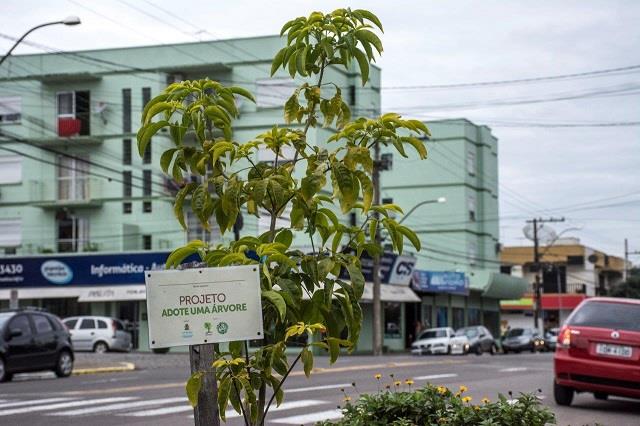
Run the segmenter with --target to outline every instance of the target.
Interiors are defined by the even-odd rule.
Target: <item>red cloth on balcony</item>
[[[78,135],[81,129],[81,122],[79,119],[71,118],[58,118],[58,135],[61,137],[67,137],[71,136]]]

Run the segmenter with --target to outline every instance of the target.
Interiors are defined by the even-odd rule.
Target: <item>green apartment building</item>
[[[172,142],[165,136],[156,136],[142,159],[137,152],[135,137],[143,105],[171,82],[207,77],[225,84],[243,86],[254,93],[258,103],[241,102],[239,119],[234,123],[234,140],[246,141],[276,124],[284,126],[282,106],[298,83],[282,73],[269,78],[271,59],[282,44],[278,36],[261,37],[182,44],[12,56],[0,68],[0,255],[5,265],[22,258],[46,259],[66,255],[81,257],[120,252],[124,263],[129,253],[169,251],[191,239],[220,240],[219,232],[206,233],[188,212],[189,232],[182,231],[171,209],[177,185],[160,170],[158,157]],[[418,229],[427,249],[418,259],[419,269],[477,271],[478,277],[497,272],[498,222],[480,219],[497,217],[497,142],[488,129],[463,121],[429,123],[435,138],[428,143],[431,159],[422,163],[409,159],[394,158],[394,170],[383,173],[384,195],[407,209],[420,200],[441,196],[447,197],[447,203],[422,206],[405,222]],[[138,325],[137,347],[147,349],[146,318],[143,287],[136,283],[126,292],[114,291],[87,297],[87,291],[94,287],[18,285],[0,275],[0,306],[7,306],[11,290],[17,287],[21,305],[42,306],[61,316],[88,314],[114,316]],[[450,295],[421,295],[421,303],[388,302],[388,320],[398,322],[398,333],[388,336],[388,348],[402,350],[409,335],[407,324],[418,316],[433,325],[446,297],[447,323],[459,325],[457,307],[478,307],[484,312],[498,311],[498,294],[491,294],[492,279],[484,277],[475,285],[474,275],[470,275],[471,295],[460,300]],[[341,87],[354,111],[380,111],[380,68],[372,67],[368,85],[361,88],[359,74],[336,67],[325,73],[326,78]],[[268,228],[268,221],[246,216],[242,233],[259,234]],[[370,348],[370,310],[365,303],[365,322],[361,351]],[[309,142],[327,140],[333,130],[318,128],[309,131]],[[273,161],[267,151],[258,153],[257,161]]]

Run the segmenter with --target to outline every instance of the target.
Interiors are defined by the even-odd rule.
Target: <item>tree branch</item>
[[[281,388],[284,382],[287,378],[301,357],[303,351],[301,351],[296,358],[282,379],[279,383],[277,387],[274,391],[267,405],[261,420],[260,426],[264,426],[264,423],[270,407],[277,393]]]

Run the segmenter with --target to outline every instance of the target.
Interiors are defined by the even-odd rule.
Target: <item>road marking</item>
[[[92,407],[48,414],[52,416],[76,416],[88,414],[92,414],[100,412],[122,410],[127,410],[142,407],[179,402],[189,402],[185,397],[174,397],[172,398],[166,398],[151,400],[137,401],[118,403],[97,407]]]
[[[345,384],[323,385],[319,386],[298,388],[288,389],[285,390],[286,393],[294,393],[311,391],[320,390],[332,389],[343,388],[347,388],[352,386],[351,382]]]
[[[511,367],[513,368],[508,368],[500,369],[499,372],[517,372],[529,370],[528,369],[527,367]]]
[[[125,401],[135,399],[131,397],[115,397],[111,398],[106,398],[90,400],[83,400],[36,406],[32,407],[27,407],[5,410],[0,411],[0,416],[5,416],[17,414],[31,413],[32,412],[54,410],[64,408],[69,408],[93,404],[109,403]]]
[[[193,411],[192,407],[187,404],[185,405],[148,410],[146,410],[123,414],[119,414],[119,416],[136,417],[159,416],[160,415],[173,414],[188,411]],[[302,400],[298,401],[284,402],[280,406],[271,408],[268,412],[274,412],[292,409],[301,408],[324,404],[326,403],[326,401],[312,400]],[[242,415],[233,410],[227,410],[225,413],[226,419],[238,417]]]
[[[456,377],[459,375],[451,373],[449,374],[442,374],[430,375],[414,377],[413,380],[432,380],[436,379],[449,378]]]
[[[0,408],[16,407],[32,405],[43,404],[49,403],[67,401],[75,398],[49,398],[45,399],[36,400],[38,399],[24,401],[16,401],[4,403],[0,404]]]
[[[319,368],[315,368],[312,370],[312,374],[322,374],[344,372],[352,371],[373,370],[419,366],[442,365],[464,364],[468,364],[470,361],[460,360],[444,360],[442,361],[422,361],[400,362],[393,362],[381,364],[360,365],[340,367]],[[304,371],[295,371],[288,376],[300,376],[305,374]]]
[[[309,423],[315,423],[322,420],[328,420],[337,419],[342,417],[342,411],[335,409],[333,410],[329,410],[307,414],[287,417],[273,420],[270,420],[270,423],[295,424],[299,425]]]

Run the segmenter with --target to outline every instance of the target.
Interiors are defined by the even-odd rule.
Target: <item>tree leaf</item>
[[[303,362],[303,366],[305,375],[308,378],[310,375],[313,368],[313,354],[309,349],[305,347],[302,351],[301,354],[301,358]]]
[[[198,397],[201,387],[202,383],[202,379],[203,373],[201,372],[196,372],[190,376],[186,384],[185,388],[188,399],[192,407],[196,407],[198,403]]]
[[[355,35],[358,40],[365,40],[370,43],[375,47],[379,54],[381,54],[383,50],[382,43],[376,34],[368,30],[364,29],[359,30],[355,31]]]
[[[169,173],[168,171],[175,152],[179,150],[176,148],[172,148],[167,150],[162,154],[160,161],[160,164],[162,169],[165,173]]]
[[[143,157],[148,144],[151,140],[152,136],[154,135],[162,128],[170,125],[169,121],[163,120],[162,121],[151,123],[144,126],[138,131],[137,136],[137,144],[140,157]]]
[[[354,296],[357,298],[355,299],[359,301],[362,296],[364,290],[365,280],[361,270],[358,266],[352,263],[346,265],[347,269],[352,285],[354,292]]]
[[[355,13],[359,14],[370,21],[371,22],[375,25],[383,32],[384,32],[382,25],[380,21],[376,15],[371,12],[367,10],[361,9],[352,10],[354,14]]]
[[[218,392],[218,407],[220,418],[224,421],[226,421],[226,417],[225,414],[227,407],[229,399],[229,395],[231,388],[231,377],[229,376],[219,381]]]
[[[408,143],[414,147],[418,153],[420,158],[422,160],[426,159],[428,154],[425,145],[422,140],[419,139],[414,137],[405,137],[404,136],[403,141]]]
[[[415,232],[405,226],[399,225],[397,227],[398,232],[399,232],[408,238],[417,251],[421,251],[421,244],[420,240]]]
[[[267,299],[277,310],[279,314],[281,320],[284,321],[286,314],[286,304],[284,300],[280,294],[276,291],[272,290],[263,290],[261,294],[263,298]]]
[[[362,85],[365,85],[369,79],[369,61],[367,57],[358,49],[356,48],[352,51],[359,65],[361,75]]]
[[[360,182],[360,185],[362,189],[363,209],[363,213],[367,213],[369,210],[372,204],[374,192],[373,184],[367,174],[359,170],[355,172],[355,173]]]
[[[290,247],[293,240],[293,236],[292,232],[288,229],[283,229],[285,230],[280,231],[275,238],[275,242],[281,243],[282,244],[288,248]]]
[[[228,88],[232,93],[246,98],[247,99],[248,99],[254,103],[256,103],[255,97],[247,90],[241,87],[233,86],[232,86]]]
[[[197,188],[197,183],[189,183],[179,190],[176,196],[174,204],[174,213],[177,219],[184,230],[187,230],[187,227],[184,218],[183,206],[185,198]]]

